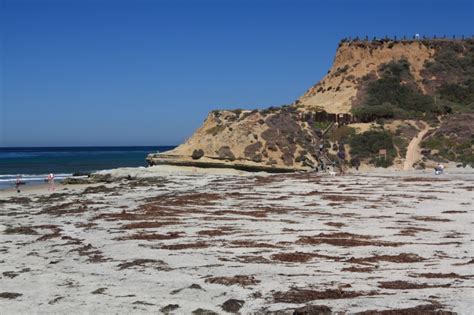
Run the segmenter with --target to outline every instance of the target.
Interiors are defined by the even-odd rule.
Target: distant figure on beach
[[[17,193],[20,193],[21,177],[19,174],[16,179],[15,186],[15,187],[17,191]]]
[[[435,175],[438,175],[443,174],[444,170],[444,166],[442,164],[438,163],[438,164],[435,168]]]
[[[49,190],[54,191],[55,189],[55,184],[54,180],[55,178],[53,173],[50,173],[48,176],[48,182],[50,186]]]

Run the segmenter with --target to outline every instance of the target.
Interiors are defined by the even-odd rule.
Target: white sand
[[[20,293],[15,299],[0,298],[1,313],[156,313],[168,304],[179,304],[176,314],[188,314],[199,308],[222,313],[221,304],[232,298],[245,301],[241,313],[289,309],[308,304],[327,305],[334,311],[353,312],[414,307],[435,301],[444,305],[443,309],[468,315],[474,307],[473,233],[473,173],[471,169],[448,169],[448,175],[436,176],[430,171],[395,172],[383,171],[339,177],[319,177],[313,174],[261,176],[229,170],[209,171],[180,171],[158,166],[150,169],[123,169],[111,172],[120,178],[124,174],[139,178],[156,178],[153,183],[132,185],[137,181],[124,181],[105,185],[108,191],[83,193],[86,186],[61,186],[55,195],[41,188],[23,191],[19,196],[10,191],[0,191],[0,253],[1,292]],[[287,292],[292,287],[322,291],[335,288],[350,292],[374,292],[372,296],[334,299],[320,299],[295,303],[275,301],[275,292]],[[249,286],[227,285],[205,281],[213,277],[232,277],[236,275],[253,276],[258,282]],[[450,286],[414,289],[383,289],[380,282],[396,280],[419,284]],[[425,259],[419,262],[401,263],[367,258],[402,253],[416,255]],[[311,257],[306,261],[281,261],[275,254],[295,252],[322,255]],[[168,223],[160,227],[125,229],[125,225],[139,222]],[[117,239],[129,235],[154,235],[169,236],[169,239]],[[414,277],[424,273],[455,274],[463,278],[442,278]],[[157,260],[122,269],[120,265],[137,259]],[[6,233],[17,227],[30,227],[36,234]],[[201,248],[174,249],[166,246],[201,243]],[[371,269],[365,272],[352,272],[342,269],[351,267]],[[124,209],[129,217],[97,217],[106,214],[119,215]],[[341,239],[356,242],[357,246],[337,244]],[[300,241],[311,236],[317,243],[310,244]],[[30,197],[31,202],[22,201],[11,197]],[[204,231],[219,231],[217,235],[209,236]],[[195,283],[203,289],[188,288]],[[350,257],[365,259],[355,263]]]

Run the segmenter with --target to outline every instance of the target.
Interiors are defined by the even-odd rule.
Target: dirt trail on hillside
[[[424,125],[423,129],[421,129],[417,136],[413,138],[410,142],[408,146],[404,164],[403,169],[404,170],[408,170],[412,168],[414,163],[418,161],[421,157],[420,150],[419,146],[423,138],[430,129],[428,125],[424,122],[419,122]]]

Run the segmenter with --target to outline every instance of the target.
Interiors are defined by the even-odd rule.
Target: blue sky
[[[338,42],[342,37],[426,34],[473,35],[474,5],[472,1],[392,1],[388,0],[366,1],[342,1],[188,0],[127,0],[0,0],[0,146],[144,145],[180,144],[201,124],[210,110],[222,108],[260,108],[291,103],[322,77],[330,67]]]

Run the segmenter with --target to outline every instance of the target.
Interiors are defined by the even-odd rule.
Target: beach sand
[[[319,304],[319,310],[356,313],[373,310],[408,309],[422,313],[439,309],[468,314],[474,309],[473,196],[473,169],[449,169],[446,175],[436,176],[430,171],[395,172],[381,170],[335,177],[313,173],[274,175],[246,173],[228,170],[209,170],[159,168],[114,170],[114,182],[88,185],[58,185],[56,192],[49,192],[45,186],[23,187],[20,195],[12,190],[0,191],[0,271],[1,277],[0,308],[4,314],[25,313],[155,313],[161,312],[208,314],[205,310],[221,313],[228,311],[291,314],[295,308]]]

